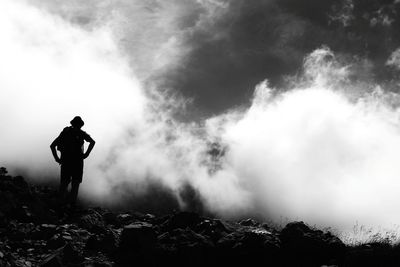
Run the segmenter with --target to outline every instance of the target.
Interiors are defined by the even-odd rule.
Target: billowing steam
[[[357,73],[357,63],[342,62],[326,47],[315,50],[305,59],[302,74],[289,79],[286,88],[270,88],[267,81],[260,81],[249,106],[231,110],[198,122],[180,122],[173,117],[175,110],[184,107],[182,101],[157,88],[148,79],[151,75],[142,75],[162,67],[147,66],[142,68],[133,67],[116,41],[112,23],[86,27],[81,26],[20,1],[5,1],[0,2],[0,113],[1,131],[0,164],[14,171],[24,169],[35,177],[47,176],[57,177],[57,164],[53,161],[48,146],[73,116],[80,114],[86,122],[84,129],[98,141],[92,155],[86,162],[82,196],[106,202],[116,202],[144,195],[150,203],[152,196],[147,192],[166,191],[181,208],[199,208],[224,217],[256,216],[277,221],[283,218],[304,220],[310,223],[338,227],[349,227],[358,221],[368,225],[389,225],[399,222],[400,182],[399,152],[400,146],[399,95],[387,92],[377,85],[367,85]],[[163,67],[183,58],[186,52],[173,45],[180,57],[168,56]],[[398,67],[398,51],[388,59],[388,65]],[[156,54],[161,55],[172,47],[159,45]],[[156,205],[169,205],[161,200]]]

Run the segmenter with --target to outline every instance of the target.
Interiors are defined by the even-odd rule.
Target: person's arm
[[[94,147],[95,143],[95,141],[88,135],[85,136],[85,141],[89,142],[89,145],[86,151],[83,156],[84,159],[86,159],[89,155]]]
[[[51,143],[50,147],[52,154],[54,158],[57,163],[61,164],[61,161],[57,153],[56,148],[57,145],[59,140],[59,137],[58,137]]]

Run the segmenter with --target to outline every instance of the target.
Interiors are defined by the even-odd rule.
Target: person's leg
[[[75,207],[78,194],[80,183],[79,181],[73,180],[72,181],[71,185],[70,200],[70,204]]]
[[[71,189],[70,196],[70,201],[71,205],[75,205],[77,200],[80,183],[82,182],[83,172],[83,161],[79,161],[81,162],[77,162],[74,165],[72,177]]]
[[[59,193],[60,201],[63,202],[66,200],[67,190],[69,184],[71,180],[71,176],[70,167],[69,169],[67,165],[62,164],[61,167],[60,180]]]

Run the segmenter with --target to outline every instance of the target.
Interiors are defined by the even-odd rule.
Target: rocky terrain
[[[0,266],[20,267],[41,266],[45,267],[72,266],[167,266],[171,265],[176,266],[400,266],[400,246],[379,242],[354,246],[347,246],[338,238],[331,233],[311,228],[302,222],[293,222],[288,224],[281,230],[273,229],[268,225],[249,219],[236,222],[204,217],[192,212],[178,212],[162,217],[139,213],[134,211],[119,213],[101,208],[66,207],[58,204],[56,191],[52,188],[29,185],[21,176],[14,177],[7,175],[6,169],[0,168]]]

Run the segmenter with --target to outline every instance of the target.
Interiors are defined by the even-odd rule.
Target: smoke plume
[[[249,6],[243,4],[238,7],[227,1],[184,1],[180,3],[117,1],[112,5],[106,1],[87,1],[84,5],[75,0],[67,5],[64,1],[17,1],[5,0],[0,3],[0,100],[1,144],[0,163],[14,172],[23,170],[33,177],[58,177],[58,167],[50,155],[49,144],[76,114],[86,121],[84,128],[97,142],[93,154],[85,162],[85,175],[80,196],[100,202],[114,204],[129,201],[133,207],[157,210],[180,208],[197,210],[228,218],[252,216],[279,222],[281,218],[305,220],[309,223],[346,229],[358,221],[368,225],[392,225],[400,220],[398,208],[400,185],[397,153],[400,149],[399,95],[386,89],[385,84],[370,78],[374,64],[369,58],[353,58],[320,45],[305,56],[296,72],[274,86],[259,73],[249,80],[258,79],[253,95],[243,104],[197,120],[180,120],[175,116],[197,107],[174,85],[179,79],[174,76],[180,69],[184,74],[201,76],[201,70],[193,68],[193,56],[209,47],[214,54],[216,44],[228,37],[217,29],[225,29],[227,18],[241,18]],[[396,46],[383,61],[396,77],[398,69],[398,51]],[[243,64],[230,73],[227,60],[221,65],[229,69],[214,83],[223,78],[233,84],[237,77],[230,75],[244,69]],[[287,9],[279,6],[280,21],[290,21]],[[354,18],[332,17],[346,25]],[[253,68],[248,56],[242,55],[250,72]],[[265,6],[274,5],[272,1],[261,1]],[[182,83],[191,84],[186,82],[188,78],[183,74]],[[301,52],[290,50],[298,58]],[[228,87],[215,94],[227,93]],[[352,10],[347,2],[346,14]]]

